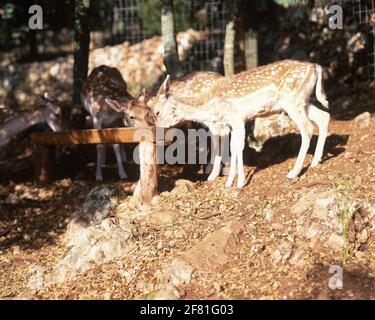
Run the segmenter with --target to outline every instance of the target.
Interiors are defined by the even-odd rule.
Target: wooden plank
[[[144,141],[148,141],[150,142],[155,141],[155,128],[150,127],[148,128],[114,128],[98,130],[97,129],[81,130],[66,132],[44,132],[32,133],[30,136],[31,142],[36,145],[67,145],[90,144],[102,144],[125,143],[138,143]],[[164,137],[166,132],[175,129],[164,129]]]
[[[89,144],[101,144],[124,143],[138,143],[144,140],[152,141],[154,139],[153,128],[112,128],[106,129],[99,130],[95,129],[71,131],[72,132],[55,132],[33,133],[31,135],[31,142],[36,145],[66,145]]]
[[[34,176],[35,176],[34,180],[37,185],[45,185],[50,183],[54,180],[56,159],[55,158],[55,146],[37,146],[34,155],[35,166],[34,167]]]

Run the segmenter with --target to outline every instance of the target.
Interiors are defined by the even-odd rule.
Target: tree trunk
[[[30,61],[32,61],[36,59],[38,55],[37,36],[37,31],[35,30],[30,30],[29,33],[29,57]]]
[[[73,123],[79,123],[79,127],[81,127],[83,116],[80,99],[80,94],[83,83],[87,76],[88,71],[89,49],[90,39],[89,18],[90,0],[75,0],[75,8],[74,23],[75,39],[73,77],[74,77],[73,94],[73,106],[74,110],[72,115]]]
[[[173,4],[173,0],[161,0],[161,29],[163,38],[164,48],[164,63],[166,67],[168,73],[171,74],[172,78],[179,76],[182,72],[179,62],[178,57],[177,45],[175,36],[175,32]]]
[[[242,11],[237,20],[236,26],[235,47],[236,56],[234,68],[235,68],[235,73],[241,72],[245,70],[246,70],[246,53],[245,48],[246,50],[245,43],[246,45],[245,38],[246,40],[245,19],[247,18],[243,11]]]
[[[258,8],[257,3],[251,3],[247,2],[243,11],[246,18],[245,25],[245,49],[246,69],[248,70],[252,68],[257,67],[259,62],[258,57],[258,36],[257,32],[259,20]]]
[[[257,67],[258,63],[258,42],[257,33],[251,29],[246,32],[245,37],[245,47],[246,65],[246,69],[248,70],[252,68]]]
[[[225,76],[229,76],[235,73],[234,64],[235,42],[236,32],[235,28],[236,22],[238,16],[241,0],[234,0],[230,1],[226,1],[228,8],[228,15],[227,19],[225,35],[224,54],[224,66]]]

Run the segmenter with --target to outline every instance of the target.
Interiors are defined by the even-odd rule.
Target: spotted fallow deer
[[[156,97],[152,102],[152,107],[157,119],[157,125],[167,127],[184,120],[196,121],[206,124],[215,135],[222,136],[231,133],[231,140],[230,145],[231,157],[230,170],[226,186],[231,186],[234,180],[236,171],[236,164],[238,168],[238,176],[237,185],[240,189],[245,183],[245,178],[243,164],[243,152],[245,137],[245,122],[250,119],[267,116],[285,111],[296,124],[302,136],[302,141],[295,165],[287,175],[289,179],[297,177],[301,171],[313,131],[312,121],[316,123],[319,129],[319,136],[311,166],[316,166],[321,161],[330,118],[329,113],[320,109],[309,102],[310,97],[314,89],[318,101],[328,110],[328,103],[322,87],[322,69],[319,65],[311,63],[291,60],[283,60],[234,75],[230,77],[218,79],[206,95],[202,95],[195,99],[182,99],[170,92],[170,80],[169,75],[160,88]],[[211,174],[209,178],[214,179],[218,174],[218,170]],[[221,161],[221,157],[217,156],[216,163]]]
[[[220,73],[208,71],[200,71],[191,73],[172,81],[169,87],[169,93],[176,97],[182,101],[186,101],[190,104],[197,104],[197,101],[209,94],[216,84],[217,80],[224,78]],[[219,154],[220,142],[217,135],[212,135],[211,156],[210,164],[214,164],[208,179],[212,180],[219,174],[221,166],[221,159],[218,158]],[[156,107],[158,104],[159,94],[150,99],[147,103],[150,107],[155,109],[161,119],[169,116],[167,114],[168,109],[159,109]],[[179,117],[173,121],[173,125],[190,119],[184,119],[183,117]],[[206,166],[206,173],[210,173],[211,166]],[[193,121],[205,124],[205,123],[196,119]],[[164,110],[165,111],[165,117],[164,117]]]
[[[128,93],[126,83],[118,69],[103,65],[93,69],[84,84],[82,89],[81,96],[82,103],[84,107],[89,113],[93,121],[93,127],[96,129],[120,127],[146,127],[152,125],[155,120],[151,110],[144,103],[144,93],[136,99]],[[126,179],[127,175],[122,164],[123,158],[125,161],[125,153],[121,148],[120,144],[114,144],[113,147],[115,153],[118,166],[118,173],[121,179]],[[103,179],[102,172],[102,167],[105,161],[105,145],[99,144],[97,147],[97,156],[96,179],[99,181]]]
[[[35,109],[21,112],[7,119],[2,123],[0,125],[0,146],[4,146],[9,143],[10,139],[19,133],[37,124],[43,123],[47,123],[51,130],[56,132],[58,131],[62,131],[67,128],[66,118],[64,112],[68,110],[52,95],[48,93],[44,93],[44,95],[35,95],[37,99],[38,105]]]

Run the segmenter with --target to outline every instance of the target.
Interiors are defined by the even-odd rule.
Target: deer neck
[[[19,133],[27,129],[36,124],[44,122],[45,118],[43,112],[40,110],[33,111],[29,111],[18,114],[5,121],[3,125],[0,128],[0,140],[6,140]]]
[[[189,105],[188,103],[182,102],[179,101],[176,109],[174,113],[175,118],[179,121],[183,121],[188,120],[186,121],[203,122],[209,120],[210,114],[206,108],[205,109],[206,105],[204,104],[199,105],[195,106]]]
[[[203,124],[209,128],[211,132],[215,135],[225,135],[229,134],[230,128],[232,126],[233,118],[238,118],[236,116],[232,117],[232,113],[228,113],[229,117],[226,116],[228,112],[222,112],[221,108],[216,107],[221,103],[217,99],[213,98],[204,103],[200,105],[196,105],[192,106],[186,103],[179,103],[174,115],[176,121],[181,122],[186,120]]]

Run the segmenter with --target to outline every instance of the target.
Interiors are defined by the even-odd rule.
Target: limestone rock
[[[365,112],[355,117],[354,121],[355,125],[362,129],[367,128],[370,126],[371,122],[371,115],[369,112]]]
[[[175,182],[175,187],[171,192],[172,194],[181,195],[185,194],[193,190],[194,188],[194,183],[188,180],[182,179],[180,179]]]
[[[216,231],[208,235],[192,248],[186,251],[175,258],[165,267],[159,280],[159,289],[154,298],[157,299],[177,299],[181,298],[182,294],[179,290],[180,285],[189,283],[194,272],[198,271],[215,272],[229,260],[229,256],[234,250],[239,242],[244,225],[244,221],[230,221],[227,225]]]
[[[172,210],[158,210],[151,212],[151,214],[146,217],[144,221],[146,225],[154,226],[165,225],[172,225],[176,222],[177,218],[178,220],[179,212]]]
[[[332,250],[339,252],[343,250],[346,244],[344,238],[348,238],[350,250],[354,250],[364,243],[366,243],[373,233],[371,221],[371,205],[365,203],[360,206],[356,201],[341,197],[338,200],[339,195],[333,190],[329,190],[321,193],[312,191],[302,196],[300,200],[293,206],[291,210],[294,214],[298,214],[297,225],[296,229],[297,235],[309,240],[310,246],[313,247],[317,243]],[[347,224],[345,236],[343,234],[343,219],[345,219]]]
[[[293,243],[290,243],[292,242],[286,240],[282,240],[279,245],[277,249],[273,252],[272,257],[274,263],[284,263],[288,260],[291,255],[293,251]]]
[[[134,247],[133,237],[135,233],[134,228],[132,224],[123,222],[119,225],[114,218],[108,218],[117,203],[116,195],[117,191],[106,186],[98,186],[91,190],[86,197],[82,206],[81,210],[77,211],[73,219],[69,224],[66,232],[63,238],[66,246],[66,250],[63,256],[56,266],[51,274],[48,282],[52,283],[59,282],[63,282],[73,277],[78,273],[84,272],[91,268],[93,263],[101,264],[125,255]]]
[[[50,278],[50,283],[63,282],[71,278],[78,273],[86,271],[91,268],[93,263],[99,264],[110,261],[125,255],[134,248],[133,236],[134,232],[131,225],[126,228],[124,225],[118,226],[113,219],[104,219],[100,225],[95,225],[77,230],[71,240],[67,243],[64,255],[53,271]]]
[[[115,197],[117,190],[110,188],[106,186],[98,186],[91,190],[85,199],[82,208],[82,210],[78,212],[77,218],[81,221],[83,221],[89,224],[100,224],[103,219],[107,218],[112,210],[116,207],[117,203],[117,199]]]
[[[316,200],[319,195],[319,193],[318,193],[313,189],[308,192],[303,194],[302,196],[292,208],[291,211],[294,214],[298,216],[302,215],[305,212],[310,208],[312,207]]]
[[[264,143],[270,138],[283,135],[292,131],[294,125],[291,119],[287,115],[280,114],[267,117],[263,118],[259,117],[255,119],[253,132],[252,136],[248,139],[248,143],[250,147],[255,149],[258,152],[260,152],[262,148]]]
[[[229,255],[236,247],[240,239],[240,234],[242,233],[244,222],[240,221],[231,221],[225,226],[202,239],[198,244],[178,257],[182,261],[184,261],[199,270],[211,272],[216,270],[228,262]]]

